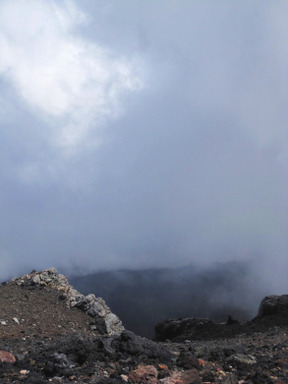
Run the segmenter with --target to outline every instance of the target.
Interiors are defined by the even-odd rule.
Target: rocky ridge
[[[65,276],[57,274],[55,268],[44,271],[31,273],[0,285],[0,383],[116,383],[185,384],[215,383],[234,384],[288,384],[288,326],[287,322],[288,296],[268,296],[262,300],[257,317],[249,322],[241,323],[229,317],[226,324],[216,324],[209,320],[195,318],[166,320],[156,326],[156,336],[157,342],[138,336],[124,328],[120,320],[111,311],[102,299],[96,297],[92,294],[85,296],[70,286]]]
[[[68,308],[78,308],[89,315],[91,318],[96,319],[96,323],[93,330],[97,330],[101,333],[109,334],[107,335],[120,334],[124,329],[122,323],[118,317],[113,313],[102,298],[97,298],[93,293],[85,296],[72,287],[70,285],[66,277],[61,274],[57,274],[56,268],[50,268],[50,269],[40,272],[33,271],[32,273],[14,279],[10,282],[22,287],[48,287],[61,292],[59,299],[65,301]]]

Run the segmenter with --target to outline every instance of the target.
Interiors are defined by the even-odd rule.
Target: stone
[[[39,275],[34,275],[36,276],[33,276],[31,280],[33,284],[38,285],[41,283],[41,279],[40,279]]]
[[[110,312],[109,312],[105,318],[107,333],[109,335],[120,333],[124,330],[124,328],[121,321],[120,320],[114,313]]]
[[[158,364],[158,369],[166,371],[168,370],[168,366],[164,364]]]
[[[100,300],[96,300],[96,298],[91,302],[90,303],[90,308],[89,306],[88,314],[92,317],[101,316],[99,317],[104,317],[106,314],[105,308],[103,304]]]
[[[200,384],[203,382],[202,381],[197,370],[195,369],[191,369],[193,370],[187,370],[182,372],[180,371],[173,371],[171,375],[168,377],[161,380],[161,383],[166,384]]]
[[[44,367],[44,371],[46,375],[51,376],[60,375],[58,376],[67,375],[65,376],[71,375],[73,369],[75,365],[71,364],[66,354],[54,352],[50,357],[50,359],[46,362],[46,366]]]
[[[21,369],[19,373],[22,375],[26,375],[30,372],[28,370],[24,369],[22,369],[22,371]]]
[[[257,363],[257,358],[251,355],[242,354],[238,353],[239,354],[234,354],[228,357],[226,361],[231,363],[232,362],[240,363],[242,364],[249,365],[253,365]]]
[[[157,384],[157,371],[155,367],[151,365],[143,366],[145,365],[139,365],[137,368],[129,373],[129,379],[136,383],[138,383]]]
[[[14,364],[16,362],[16,358],[9,352],[0,350],[0,360],[1,362],[10,363]]]

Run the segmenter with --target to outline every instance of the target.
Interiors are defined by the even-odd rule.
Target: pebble
[[[168,369],[167,365],[163,364],[158,364],[158,368],[161,370],[167,371]]]
[[[22,371],[21,369],[19,373],[22,375],[27,375],[29,372],[29,370],[22,369]]]

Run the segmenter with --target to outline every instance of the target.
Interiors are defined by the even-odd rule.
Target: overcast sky
[[[133,0],[84,0],[78,1],[0,0],[0,278],[49,267],[72,269],[78,267],[88,271],[103,269],[177,266],[193,263],[204,265],[219,261],[248,260],[255,269],[255,277],[262,279],[275,290],[287,290],[288,256],[288,74],[288,1],[283,1]]]

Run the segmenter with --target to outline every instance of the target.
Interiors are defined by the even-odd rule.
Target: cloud
[[[41,0],[22,1],[12,0],[8,2],[0,1],[0,73],[5,82],[12,85],[26,107],[36,116],[47,124],[49,128],[48,137],[52,138],[52,143],[75,150],[78,145],[90,134],[90,145],[93,140],[96,145],[101,139],[99,129],[108,120],[120,114],[122,110],[120,99],[125,93],[136,92],[142,89],[145,83],[144,78],[143,62],[133,53],[128,57],[117,55],[107,48],[99,44],[84,39],[78,32],[79,27],[84,28],[89,21],[85,14],[71,1],[57,2],[48,2]]]
[[[288,34],[285,18],[277,18],[286,9],[265,1],[249,3],[225,1],[221,3],[182,1],[127,1],[127,8],[119,1],[57,2],[0,0],[1,74],[0,78],[1,100],[0,152],[1,218],[0,245],[10,259],[30,269],[52,266],[75,267],[87,270],[107,268],[166,266],[184,265],[193,262],[198,265],[230,260],[248,260],[258,281],[261,276],[280,289],[287,287],[287,278],[274,279],[287,269],[287,130],[287,114],[286,69],[288,62],[285,46]]]

